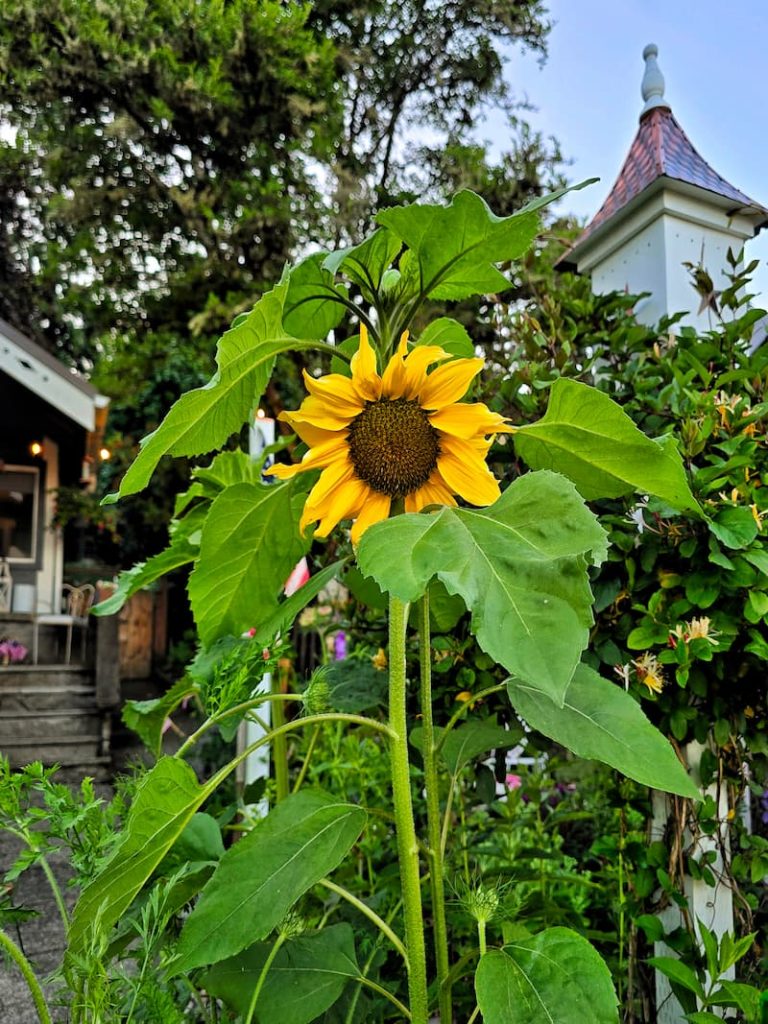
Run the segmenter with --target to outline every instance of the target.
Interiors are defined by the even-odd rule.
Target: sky
[[[666,82],[665,99],[698,152],[725,179],[763,206],[768,206],[768,79],[765,54],[768,35],[768,0],[742,0],[729,6],[717,0],[550,0],[548,7],[554,26],[549,39],[549,57],[542,68],[534,55],[511,52],[506,74],[514,89],[538,109],[527,116],[533,127],[559,140],[564,156],[572,161],[567,173],[573,183],[597,175],[600,183],[566,197],[559,208],[588,219],[595,214],[613,184],[635,134],[642,103],[640,89],[644,66],[642,50],[650,42],[658,44],[658,63]],[[767,262],[754,278],[755,304],[768,308],[768,226],[747,246],[747,257]],[[481,134],[500,138],[491,116]]]

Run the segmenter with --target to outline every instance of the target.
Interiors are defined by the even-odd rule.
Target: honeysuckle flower
[[[649,690],[656,693],[661,693],[665,683],[665,679],[662,667],[655,655],[650,652],[645,652],[639,659],[635,659],[632,663],[638,680],[648,687]]]
[[[335,372],[316,379],[304,371],[304,379],[309,394],[297,411],[280,414],[310,449],[298,465],[275,464],[265,471],[284,479],[308,470],[322,469],[322,474],[308,496],[300,522],[302,532],[311,522],[318,522],[317,536],[326,537],[342,519],[354,520],[351,535],[355,545],[368,527],[389,516],[393,502],[402,501],[406,512],[417,512],[429,505],[456,505],[456,495],[476,506],[491,505],[500,495],[499,485],[484,461],[496,432],[510,430],[503,417],[479,403],[463,404],[459,402],[484,364],[482,358],[453,358],[439,346],[423,345],[408,349],[408,332],[403,333],[400,343],[381,375],[377,372],[376,355],[362,324],[359,346],[351,361],[351,378]]]
[[[685,623],[676,625],[670,633],[669,641],[672,648],[676,647],[678,642],[688,643],[696,639],[704,639],[713,646],[718,646],[718,640],[719,632],[711,628],[711,621],[709,617],[703,616]]]

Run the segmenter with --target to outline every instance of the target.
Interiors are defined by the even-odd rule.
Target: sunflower
[[[298,465],[275,464],[267,471],[283,479],[301,472],[322,469],[321,476],[309,494],[300,523],[302,532],[309,523],[318,522],[317,536],[326,537],[341,520],[353,519],[352,540],[356,545],[366,528],[389,516],[393,501],[401,502],[406,512],[417,512],[428,505],[456,505],[456,494],[473,505],[486,506],[499,498],[499,484],[483,462],[495,433],[509,429],[502,417],[481,404],[458,404],[485,361],[479,358],[452,359],[441,347],[425,345],[408,349],[408,332],[403,333],[398,348],[381,375],[377,371],[376,355],[363,324],[358,349],[351,361],[351,378],[335,372],[317,379],[303,372],[309,394],[297,411],[280,414],[310,449]]]

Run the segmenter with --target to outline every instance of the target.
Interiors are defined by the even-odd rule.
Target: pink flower
[[[522,786],[522,778],[516,774],[508,773],[505,778],[506,785],[509,790],[516,790]]]

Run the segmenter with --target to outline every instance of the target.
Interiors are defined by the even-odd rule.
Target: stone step
[[[93,670],[81,665],[74,664],[40,665],[23,664],[10,667],[0,667],[0,693],[24,689],[62,685],[93,685],[94,676]]]
[[[9,745],[5,739],[0,739],[0,752],[9,759],[12,766],[17,767],[41,760],[44,765],[60,764],[66,766],[77,767],[95,763],[108,763],[110,759],[102,757],[100,750],[101,746],[101,736],[82,737],[65,737],[53,735],[41,735],[33,740],[27,738]]]
[[[54,742],[82,738],[90,740],[93,736],[100,741],[102,726],[102,713],[94,709],[68,708],[68,709],[17,711],[0,713],[0,747],[5,748],[19,744],[44,744],[43,736],[54,736]]]
[[[91,686],[73,685],[69,683],[63,686],[40,686],[9,690],[4,686],[0,686],[0,717],[19,712],[45,712],[57,710],[63,712],[70,709],[87,710],[95,710],[95,689]]]

